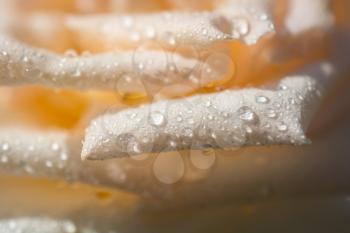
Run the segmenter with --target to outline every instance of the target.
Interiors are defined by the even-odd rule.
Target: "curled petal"
[[[259,38],[274,30],[273,24],[271,20],[268,1],[264,1],[264,4],[249,4],[242,1],[228,1],[224,4],[220,4],[216,10],[211,12],[167,12],[159,14],[129,15],[122,16],[112,15],[80,16],[72,16],[68,18],[65,23],[67,27],[78,36],[78,44],[83,44],[84,48],[96,47],[95,41],[103,41],[99,50],[133,48],[141,44],[146,41],[152,41],[159,45],[166,47],[175,47],[189,44],[199,48],[204,47],[219,41],[227,40],[240,39],[247,44],[255,44]]]
[[[274,1],[268,0],[254,0],[238,1],[232,0],[234,1],[227,1],[218,8],[218,12],[220,12],[226,16],[231,23],[230,32],[229,34],[234,38],[238,38],[244,43],[249,45],[256,44],[259,39],[263,36],[269,33],[274,31],[274,23],[272,20],[272,16],[271,11],[272,7],[271,3]]]
[[[232,90],[216,94],[200,95],[179,100],[165,101],[115,113],[109,113],[95,119],[87,129],[82,151],[82,158],[96,160],[113,158],[152,152],[170,151],[187,149],[220,148],[224,149],[258,145],[295,144],[305,144],[310,141],[306,138],[305,133],[313,113],[317,108],[324,87],[333,73],[332,65],[326,63],[322,63],[311,66],[306,70],[282,79],[278,85],[271,88]]]
[[[189,75],[200,75],[201,70],[212,70],[209,65],[203,63],[196,59],[186,58],[178,54],[159,51],[146,51],[148,50],[130,52],[110,53],[92,56],[80,57],[60,56],[44,50],[34,49],[6,36],[0,36],[0,84],[5,85],[24,85],[37,84],[55,87],[79,89],[96,89],[122,91],[126,91],[117,83],[121,80],[129,77],[131,84],[133,80],[146,84],[150,83],[162,86],[174,83],[184,82],[188,81]],[[215,78],[217,75],[215,70],[211,73]]]

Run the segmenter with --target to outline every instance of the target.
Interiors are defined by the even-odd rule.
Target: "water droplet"
[[[275,110],[271,109],[268,109],[266,113],[266,116],[269,118],[276,118],[277,116],[277,112],[276,114]]]
[[[128,143],[127,148],[127,152],[130,154],[128,155],[133,155],[140,154],[142,152],[139,144],[137,141],[132,141]]]
[[[60,149],[60,145],[58,143],[54,143],[51,145],[51,149],[54,151],[58,151]]]
[[[279,131],[284,132],[286,132],[288,129],[288,127],[285,123],[281,122],[283,123],[279,123],[277,127]]]
[[[64,233],[76,233],[77,231],[77,230],[76,226],[72,223],[67,222],[65,223],[64,223],[63,227]]]
[[[34,145],[30,145],[28,148],[29,151],[33,152],[35,150],[35,146]]]
[[[175,141],[171,140],[170,139],[169,144],[172,148],[176,148],[177,144]]]
[[[185,128],[183,131],[185,137],[191,137],[189,138],[193,137],[193,130],[190,128]]]
[[[190,75],[189,75],[188,79],[194,84],[198,84],[199,83],[199,79],[197,78],[198,77],[192,74]]]
[[[167,33],[165,39],[166,39],[166,43],[170,45],[171,46],[175,46],[176,44],[176,40],[175,36],[170,33]]]
[[[261,21],[264,21],[268,19],[268,15],[264,13],[260,15],[259,18]]]
[[[284,85],[280,85],[279,89],[281,90],[285,90],[284,91],[288,89],[288,87]]]
[[[68,157],[67,153],[63,153],[65,152],[61,153],[60,158],[62,161],[66,161],[68,158]]]
[[[269,98],[265,96],[260,95],[255,97],[257,98],[255,99],[257,103],[266,104],[270,102],[270,99]]]
[[[152,27],[146,27],[145,32],[146,37],[149,39],[154,39],[156,35],[156,32],[154,28]]]
[[[254,133],[253,132],[252,128],[248,127],[245,128],[246,133],[250,134]]]
[[[2,150],[4,151],[8,151],[10,147],[8,143],[3,143],[1,147]]]
[[[295,105],[296,104],[296,100],[293,98],[289,98],[288,100],[290,104]]]
[[[166,123],[166,119],[164,115],[162,113],[158,112],[152,112],[150,115],[149,120],[150,124],[154,126],[161,127],[159,126],[164,126]]]
[[[134,23],[134,21],[132,17],[126,16],[122,18],[122,25],[126,28],[130,28]]]
[[[249,122],[251,122],[252,123],[257,121],[258,117],[254,111],[250,108],[246,106],[244,106],[239,109],[238,110],[239,118],[244,121]]]
[[[54,164],[50,161],[46,161],[45,164],[48,168],[51,168],[53,165]]]
[[[131,115],[130,113],[130,119],[134,119],[138,116],[137,115],[136,113],[132,113]]]
[[[183,118],[181,116],[177,116],[176,120],[179,122],[182,122]]]
[[[212,106],[211,105],[211,100],[210,102],[209,100],[205,102],[205,106],[208,107]]]
[[[26,56],[23,57],[23,62],[28,63],[29,62],[29,58]]]

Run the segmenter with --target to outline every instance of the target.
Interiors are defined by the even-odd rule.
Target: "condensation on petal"
[[[154,14],[124,15],[124,16],[107,15],[93,16],[72,16],[67,19],[65,25],[77,36],[77,43],[85,48],[89,48],[98,51],[104,51],[112,49],[122,50],[134,48],[146,41],[152,41],[156,44],[161,45],[169,49],[185,45],[190,45],[197,48],[205,47],[219,41],[238,39],[248,44],[255,44],[264,35],[274,30],[273,22],[271,21],[270,6],[269,1],[248,3],[239,1],[228,1],[223,4],[217,4],[217,8],[209,12],[165,12]]]
[[[273,1],[269,0],[258,0],[236,1],[227,1],[220,6],[219,6],[217,11],[222,13],[226,17],[230,23],[226,28],[226,32],[228,29],[233,38],[239,39],[243,42],[249,45],[256,44],[261,37],[269,33],[274,31],[274,24],[272,20],[272,5]]]
[[[67,220],[63,220],[46,218],[14,218],[12,219],[8,219],[0,220],[0,232],[5,233],[23,232],[40,233],[77,233],[81,232],[82,233],[87,232],[94,233],[95,231],[91,229],[80,229],[72,222]]]
[[[13,86],[35,84],[61,88],[88,89],[113,90],[120,92],[130,92],[129,87],[135,84],[141,86],[141,92],[144,91],[142,85],[146,88],[147,94],[152,96],[153,90],[148,90],[147,86],[158,86],[158,89],[171,84],[180,84],[190,86],[191,82],[188,77],[191,75],[199,76],[202,70],[213,70],[212,75],[216,77],[221,76],[217,72],[208,65],[198,60],[184,57],[178,54],[167,52],[154,50],[128,51],[117,53],[109,53],[91,56],[82,56],[78,57],[74,55],[59,56],[50,52],[33,48],[24,44],[20,43],[9,37],[5,36],[0,36],[0,84]],[[174,66],[172,61],[176,61],[176,69],[173,69]],[[191,92],[197,87],[192,84]],[[192,69],[198,65],[199,69]],[[130,85],[125,85],[129,82]]]
[[[311,66],[293,76],[284,78],[277,86],[271,90],[262,88],[258,89],[251,88],[226,91],[221,93],[195,96],[180,100],[164,101],[99,117],[87,128],[82,153],[83,159],[105,159],[125,156],[125,144],[120,137],[132,133],[137,140],[145,137],[149,139],[146,144],[152,145],[152,152],[159,152],[165,148],[169,150],[216,148],[226,149],[247,146],[285,144],[304,144],[310,142],[306,139],[305,131],[317,106],[324,87],[333,73],[323,67],[329,67],[326,62]],[[130,115],[137,115],[142,124],[130,122]],[[141,146],[138,154],[147,153],[151,151],[143,152]],[[125,122],[122,126],[117,122]],[[188,108],[183,106],[196,106]]]
[[[55,178],[65,178],[69,179],[68,175],[73,171],[71,169],[74,165],[72,161],[74,160],[71,156],[71,152],[68,146],[68,135],[64,132],[59,131],[55,132],[46,132],[16,128],[8,128],[0,128],[0,169],[2,172],[20,175],[41,176]]]

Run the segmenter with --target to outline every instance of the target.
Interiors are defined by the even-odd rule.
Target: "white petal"
[[[90,230],[78,230],[75,224],[70,221],[64,220],[58,220],[46,218],[14,218],[16,219],[0,220],[0,233],[12,233],[16,232],[27,233],[72,233],[95,232]]]
[[[39,176],[53,178],[63,178],[72,172],[72,168],[74,167],[73,159],[71,157],[71,152],[68,145],[68,136],[63,132],[44,132],[32,130],[27,130],[15,128],[0,128],[0,171],[3,173],[19,175],[27,174],[31,176]]]
[[[140,51],[113,53],[108,53],[94,56],[80,57],[75,57],[59,56],[50,52],[29,47],[7,36],[0,36],[0,85],[16,85],[37,84],[58,87],[81,89],[98,89],[123,91],[117,82],[126,76],[135,77],[135,82],[152,83],[157,83],[161,86],[181,82],[188,82],[188,77],[190,73],[194,75],[199,75],[202,70],[210,69],[210,67],[195,59],[191,59],[183,57],[177,54],[158,51]],[[217,72],[213,71],[211,75],[215,76]]]
[[[306,70],[285,78],[276,86],[271,89],[257,88],[227,91],[220,93],[196,96],[178,100],[161,102],[115,113],[109,113],[95,119],[87,129],[82,151],[82,159],[105,159],[145,153],[189,149],[202,149],[208,147],[228,149],[245,146],[260,145],[293,144],[308,144],[305,133],[313,112],[317,109],[318,102],[329,77],[333,74],[332,66],[327,63],[322,63],[311,66]]]
[[[289,5],[287,15],[285,21],[285,25],[287,30],[293,34],[298,34],[311,29],[318,28],[326,29],[330,28],[333,24],[334,18],[331,12],[330,5],[330,0],[315,0],[311,1],[297,0],[289,0]]]
[[[270,8],[269,1],[257,2],[248,2],[231,0],[224,4],[219,5],[217,10],[210,12],[168,12],[153,14],[127,15],[123,16],[113,15],[79,16],[72,16],[66,20],[67,27],[77,34],[83,40],[90,36],[97,36],[104,41],[106,45],[129,45],[129,46],[142,44],[142,42],[151,40],[155,42],[159,45],[166,46],[175,47],[183,45],[191,45],[195,47],[201,47],[206,46],[218,41],[233,39],[239,39],[248,44],[255,44],[260,37],[274,30],[269,9]]]

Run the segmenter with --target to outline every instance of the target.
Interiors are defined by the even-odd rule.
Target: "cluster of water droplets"
[[[264,94],[258,94],[253,97],[255,104],[251,105],[245,105],[243,101],[240,102],[241,107],[234,111],[231,109],[224,109],[217,104],[225,100],[223,99],[210,98],[204,99],[200,98],[193,101],[182,101],[181,104],[176,102],[168,102],[167,106],[148,110],[145,116],[142,111],[133,110],[126,114],[127,118],[125,121],[135,121],[139,122],[140,127],[144,128],[145,124],[149,125],[148,135],[141,136],[140,138],[136,128],[131,134],[123,134],[118,136],[116,143],[120,150],[132,156],[152,152],[155,142],[157,147],[161,146],[163,151],[175,151],[176,161],[180,162],[177,172],[182,170],[183,159],[177,151],[183,149],[191,148],[191,161],[194,166],[200,169],[208,169],[214,164],[215,158],[215,149],[236,150],[245,145],[256,130],[263,128],[267,131],[277,130],[282,136],[288,132],[289,126],[281,120],[283,117],[283,111],[281,103]],[[159,168],[160,161],[154,164],[154,172],[160,181],[164,183],[171,183],[170,180],[178,182],[185,172],[179,172],[177,178],[170,179],[167,174],[164,179],[159,175],[167,172]],[[114,119],[106,123],[106,127],[111,126],[109,123],[122,121]],[[159,157],[162,163],[166,160],[160,153]],[[260,145],[265,142],[256,141],[256,145]],[[281,88],[281,92],[286,91]],[[143,109],[148,109],[146,105]]]
[[[27,135],[28,137],[19,135],[12,137],[0,137],[0,169],[8,169],[11,173],[20,174],[26,173],[32,175],[54,175],[62,171],[67,168],[68,153],[67,148],[63,145],[61,140],[56,141],[54,138],[48,139],[43,136]]]

